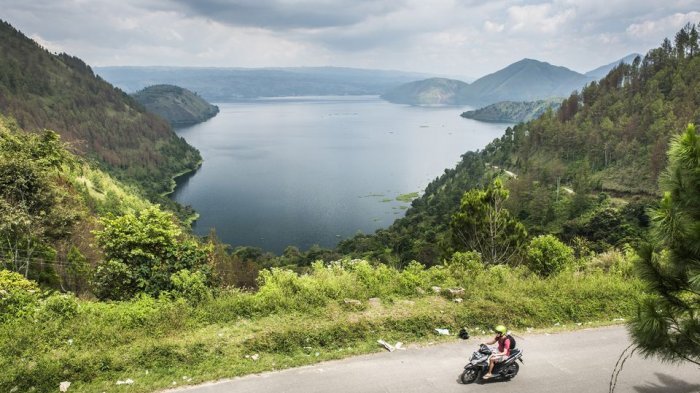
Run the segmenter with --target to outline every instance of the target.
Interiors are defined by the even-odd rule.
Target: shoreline
[[[175,174],[170,178],[170,185],[169,190],[164,192],[160,193],[160,196],[165,197],[169,196],[170,194],[174,193],[175,189],[176,189],[177,185],[176,179],[180,177],[197,171],[201,167],[203,163],[203,159],[200,159],[196,164],[195,168],[185,170]]]

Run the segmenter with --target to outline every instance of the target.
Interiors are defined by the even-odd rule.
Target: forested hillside
[[[499,102],[476,110],[466,111],[461,114],[462,117],[488,122],[518,123],[535,119],[539,117],[549,109],[557,110],[562,100],[554,98],[552,99],[522,102],[506,101]]]
[[[144,108],[126,94],[95,75],[89,66],[77,58],[66,54],[53,55],[4,21],[0,21],[0,113],[14,118],[22,129],[33,132],[48,129],[58,132],[73,150],[84,156],[95,159],[106,169],[123,179],[137,182],[144,189],[153,195],[169,190],[173,175],[196,168],[201,159],[199,152],[176,135],[165,121],[146,112]]]
[[[549,111],[538,119],[506,129],[504,135],[486,146],[483,151],[465,153],[460,163],[429,184],[421,197],[415,200],[405,216],[390,227],[373,235],[361,235],[338,245],[341,252],[380,258],[395,263],[406,263],[413,259],[429,264],[438,263],[460,246],[451,227],[464,193],[474,187],[486,187],[495,178],[501,177],[509,193],[503,204],[512,216],[523,223],[530,234],[553,233],[577,247],[580,253],[633,243],[644,235],[649,221],[644,210],[658,195],[657,181],[660,171],[666,166],[666,152],[669,139],[684,130],[688,122],[700,122],[700,63],[698,35],[694,26],[688,25],[676,35],[674,44],[668,40],[631,64],[623,64],[615,68],[600,82],[594,82],[565,99],[557,111]]]

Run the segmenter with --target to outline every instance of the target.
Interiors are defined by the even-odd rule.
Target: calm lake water
[[[195,233],[206,235],[212,227],[223,241],[232,245],[256,246],[279,254],[289,244],[305,250],[315,243],[328,248],[359,232],[370,233],[387,226],[403,215],[409,204],[395,200],[398,195],[414,192],[422,192],[428,183],[456,164],[465,151],[480,149],[503,132],[507,125],[483,123],[461,118],[459,113],[470,108],[442,107],[414,107],[391,104],[374,97],[306,97],[298,98],[260,100],[252,102],[218,104],[221,112],[209,121],[176,131],[201,152],[205,162],[196,173],[179,179],[178,186],[172,197],[180,203],[192,206],[201,216],[194,226]]]

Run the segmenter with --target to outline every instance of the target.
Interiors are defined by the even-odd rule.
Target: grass
[[[410,193],[402,194],[396,197],[396,200],[401,202],[408,203],[409,203],[414,199],[418,198],[419,194],[418,192],[412,192]]]
[[[485,331],[497,323],[504,323],[515,331],[580,323],[608,323],[631,314],[642,287],[636,279],[595,269],[589,272],[567,271],[551,278],[539,278],[524,270],[504,267],[485,268],[465,258],[454,258],[445,265],[428,269],[414,263],[401,271],[381,265],[375,267],[364,261],[348,261],[326,265],[316,263],[310,274],[301,276],[286,270],[263,271],[259,292],[223,291],[203,303],[193,304],[181,299],[143,297],[127,302],[104,303],[76,299],[72,296],[54,295],[38,302],[30,316],[11,320],[0,326],[0,391],[40,392],[55,391],[61,381],[71,381],[70,392],[149,392],[171,387],[303,365],[360,354],[382,351],[375,341],[381,339],[419,345],[454,340],[455,336],[436,336],[434,328],[447,328],[454,332],[463,325],[476,332]],[[465,289],[462,303],[454,302],[446,288],[458,286]],[[133,385],[115,385],[118,380],[133,379]],[[437,294],[430,289],[436,285],[444,289]],[[359,305],[344,299],[359,299]]]

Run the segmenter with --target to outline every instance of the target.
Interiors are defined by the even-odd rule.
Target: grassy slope
[[[505,323],[517,332],[526,328],[576,323],[587,324],[610,323],[633,312],[635,300],[640,293],[640,283],[626,274],[628,262],[622,259],[609,269],[619,273],[605,273],[595,268],[564,272],[554,277],[542,279],[520,270],[501,267],[486,269],[477,264],[461,261],[425,270],[415,265],[401,272],[385,267],[372,268],[365,262],[345,262],[344,267],[337,265],[316,265],[309,276],[300,276],[280,269],[266,275],[258,293],[226,292],[195,306],[181,300],[143,298],[128,302],[102,303],[57,296],[38,304],[30,318],[6,323],[0,330],[0,391],[18,387],[19,391],[52,391],[63,381],[71,381],[71,392],[121,392],[125,387],[116,385],[116,381],[130,379],[136,382],[128,388],[133,392],[147,392],[172,386],[173,380],[179,385],[301,365],[363,353],[379,351],[376,340],[399,341],[409,344],[422,344],[455,338],[436,336],[434,328],[447,328],[453,332],[463,325],[478,333],[497,323]],[[447,291],[437,296],[430,288],[434,285],[465,288],[464,301],[458,304]],[[361,305],[347,304],[345,298],[361,300]],[[259,360],[250,359],[257,353]]]

